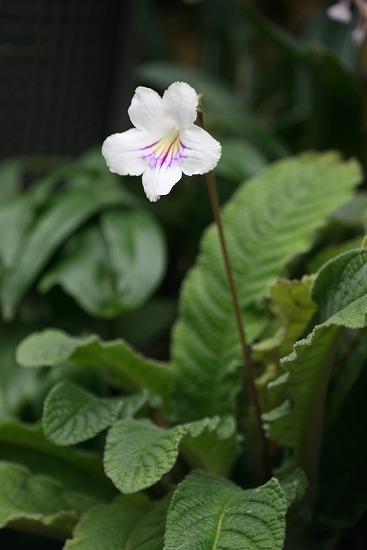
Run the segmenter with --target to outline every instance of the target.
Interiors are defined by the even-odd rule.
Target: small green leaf
[[[199,421],[165,430],[155,425],[149,420],[144,419],[140,420],[126,419],[116,422],[108,432],[104,457],[104,463],[107,476],[111,478],[116,487],[124,493],[132,493],[148,487],[159,481],[161,477],[171,469],[176,461],[178,453],[178,447],[181,440],[185,435],[195,438],[200,436],[205,430],[215,431],[220,423],[220,417],[203,419]],[[226,436],[229,437],[233,434],[227,430]]]
[[[64,548],[66,550],[109,550],[120,550],[131,548],[129,544],[130,535],[138,524],[146,515],[151,510],[152,506],[148,498],[143,495],[120,495],[110,504],[97,506],[87,511],[75,528],[72,539],[67,542]]]
[[[22,366],[31,367],[54,366],[69,360],[79,366],[95,367],[100,369],[111,377],[115,384],[131,392],[144,388],[165,398],[167,394],[170,380],[170,371],[165,364],[146,359],[121,340],[117,340],[109,342],[104,342],[94,335],[83,338],[72,337],[61,331],[50,329],[39,333],[35,333],[27,337],[19,346],[17,352],[17,360]]]
[[[234,550],[242,550],[246,548],[253,550],[281,550],[284,544],[285,526],[286,500],[277,480],[273,479],[263,486],[256,489],[244,491],[230,482],[201,472],[197,471],[189,475],[178,487],[173,496],[168,513],[165,540],[165,550],[195,550],[199,548],[215,550],[223,549]]]
[[[62,537],[68,536],[81,513],[97,503],[96,500],[83,494],[74,493],[64,489],[61,484],[51,478],[33,474],[26,468],[17,464],[0,462],[0,528],[8,525],[43,532]]]
[[[131,420],[127,419],[118,421],[109,431],[107,436],[104,459],[106,475],[111,478],[116,487],[124,493],[133,493],[153,485],[167,472],[172,468],[177,458],[179,442],[183,435],[180,427],[169,430],[161,429],[148,420]]]
[[[72,445],[89,439],[110,426],[116,420],[121,404],[121,399],[98,398],[89,392],[69,382],[61,382],[52,388],[47,397],[44,404],[43,417],[42,421],[44,432],[48,439],[58,445]]]

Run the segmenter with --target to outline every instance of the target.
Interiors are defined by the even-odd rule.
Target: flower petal
[[[134,128],[122,133],[117,133],[107,137],[102,146],[102,153],[111,172],[121,175],[141,175],[149,164],[149,160],[147,160],[145,152],[157,140],[156,135],[140,130]]]
[[[213,138],[210,134],[198,126],[192,125],[191,127],[181,132],[180,137],[181,142],[184,147],[184,152],[180,167],[183,173],[187,175],[202,174],[207,173],[216,167],[221,155],[221,144]]]
[[[197,115],[198,97],[196,92],[189,84],[182,82],[175,82],[168,87],[163,96],[163,102],[168,115],[175,121],[181,130],[190,126],[195,122]]]
[[[128,112],[131,121],[136,128],[150,132],[162,132],[167,124],[167,116],[165,110],[163,101],[159,94],[152,89],[140,86],[136,90],[131,102]]]
[[[327,10],[327,14],[329,18],[342,23],[350,23],[352,16],[350,9],[350,0],[341,0],[335,4],[331,5]]]
[[[181,169],[177,165],[170,168],[164,167],[166,166],[153,168],[149,167],[143,174],[142,180],[145,192],[149,200],[153,202],[157,201],[161,195],[165,195],[169,193],[174,185],[181,179],[182,175]]]

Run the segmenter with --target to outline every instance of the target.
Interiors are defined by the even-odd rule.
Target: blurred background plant
[[[365,115],[367,64],[366,46],[357,47],[349,36],[358,16],[348,25],[337,24],[326,16],[327,3],[322,0],[297,1],[287,0],[151,0],[102,2],[98,0],[2,0],[0,7],[0,78],[1,84],[0,137],[0,244],[1,362],[0,417],[36,421],[40,416],[43,401],[56,376],[73,380],[103,396],[109,390],[95,371],[75,372],[66,364],[62,372],[24,370],[15,363],[14,352],[19,341],[28,333],[51,325],[76,335],[95,332],[105,338],[122,337],[152,358],[168,359],[170,329],[175,319],[178,294],[182,279],[195,259],[202,230],[211,222],[210,206],[202,177],[185,178],[168,197],[151,206],[136,178],[119,178],[108,172],[100,153],[100,144],[109,133],[128,129],[127,109],[136,85],[145,85],[162,92],[170,83],[182,79],[204,94],[208,128],[223,145],[223,155],[217,169],[219,197],[223,203],[243,181],[261,172],[271,162],[307,150],[337,149],[347,157],[354,156],[366,167],[366,119]],[[293,261],[287,270],[290,277],[313,271],[328,258],[354,246],[364,233],[367,198],[362,186],[355,200],[332,217],[317,235],[311,252]],[[0,541],[8,549],[19,547],[19,536],[2,530]]]

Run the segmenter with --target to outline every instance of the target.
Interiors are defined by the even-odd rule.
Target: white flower
[[[198,96],[194,89],[186,83],[174,82],[164,93],[162,98],[150,88],[137,87],[128,111],[131,121],[135,127],[125,132],[111,135],[103,143],[102,152],[110,171],[122,175],[141,175],[145,192],[149,200],[156,201],[162,195],[166,195],[180,179],[183,173],[187,175],[203,174],[212,170],[216,165],[221,155],[221,145],[204,130],[194,124],[197,116]]]
[[[352,0],[341,0],[335,4],[331,5],[327,10],[327,15],[332,19],[339,22],[344,23],[350,23],[352,16],[350,6]]]

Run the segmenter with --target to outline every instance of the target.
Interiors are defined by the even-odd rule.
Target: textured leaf
[[[17,464],[0,462],[0,529],[8,524],[27,529],[43,531],[53,535],[64,537],[68,535],[81,513],[96,504],[96,500],[83,494],[66,491],[58,482],[48,477],[33,474],[26,468]],[[43,528],[37,525],[41,524]]]
[[[133,530],[150,510],[152,506],[147,497],[143,495],[124,495],[116,498],[111,504],[98,506],[91,509],[85,514],[74,530],[72,539],[67,542],[64,548],[66,550],[121,550],[129,548],[129,539]]]
[[[281,275],[285,265],[291,257],[305,251],[311,245],[311,233],[322,224],[331,212],[347,201],[360,177],[359,169],[354,162],[343,163],[336,154],[306,154],[299,157],[277,163],[241,188],[229,202],[223,213],[226,236],[249,340],[254,338],[264,323],[266,312],[260,309],[259,302],[266,295],[268,285]],[[180,305],[180,316],[173,335],[174,405],[180,417],[191,419],[234,412],[234,398],[240,388],[240,373],[235,371],[241,364],[241,356],[230,296],[226,281],[216,228],[212,226],[203,239],[202,250],[197,263],[189,275],[183,288]]]
[[[65,489],[86,494],[104,501],[113,497],[116,491],[104,474],[101,460],[94,454],[56,446],[46,439],[39,426],[22,424],[13,420],[5,420],[0,423],[0,460],[16,462],[30,469],[33,474],[46,475],[58,481]]]
[[[58,445],[72,445],[89,439],[110,426],[116,419],[121,406],[121,399],[117,398],[98,398],[89,392],[75,385],[68,382],[61,382],[52,388],[47,397],[44,404],[43,417],[42,421],[44,432],[48,439]]]
[[[272,390],[292,403],[291,410],[276,417],[276,411],[270,412],[270,437],[280,444],[294,449],[293,464],[303,467],[307,475],[313,475],[320,445],[325,398],[337,343],[342,326],[350,328],[360,328],[366,325],[367,301],[367,250],[359,249],[348,252],[329,262],[320,272],[313,285],[312,296],[320,305],[321,324],[317,325],[308,337],[296,343],[293,352],[281,362],[287,372],[271,385]]]
[[[256,489],[244,491],[228,481],[197,471],[189,475],[179,486],[173,496],[168,514],[165,541],[165,550],[196,550],[200,548],[207,550],[242,550],[246,548],[253,550],[281,550],[284,544],[286,500],[277,480],[273,479],[263,486]]]
[[[287,500],[288,508],[295,502],[302,499],[305,493],[307,485],[307,481],[306,477],[304,473],[300,468],[297,468],[293,471],[281,481],[281,487],[285,496]]]
[[[132,308],[136,308],[144,302],[156,288],[161,280],[165,266],[165,250],[163,236],[159,227],[152,217],[144,211],[125,211],[104,212],[100,217],[101,228],[88,227],[74,236],[65,246],[60,260],[41,280],[39,288],[45,292],[58,283],[68,293],[90,314],[103,317],[114,317]]]
[[[140,420],[126,419],[116,422],[108,432],[104,458],[105,471],[119,490],[124,493],[132,493],[148,487],[159,481],[163,474],[167,473],[176,462],[179,444],[184,435],[188,434],[192,437],[199,437],[204,430],[215,431],[221,419],[217,418],[205,419],[189,424],[177,426],[171,429],[165,430],[155,425],[149,420],[144,419]],[[233,434],[229,433],[228,437]]]
[[[114,382],[128,391],[133,391],[144,388],[163,397],[167,394],[170,377],[170,370],[162,363],[147,359],[140,355],[121,340],[117,340],[110,342],[104,342],[94,335],[83,338],[72,337],[61,331],[49,329],[39,333],[35,333],[26,338],[19,346],[17,352],[17,360],[21,365],[29,367],[55,366],[69,359],[77,365],[99,368],[112,377]]]

